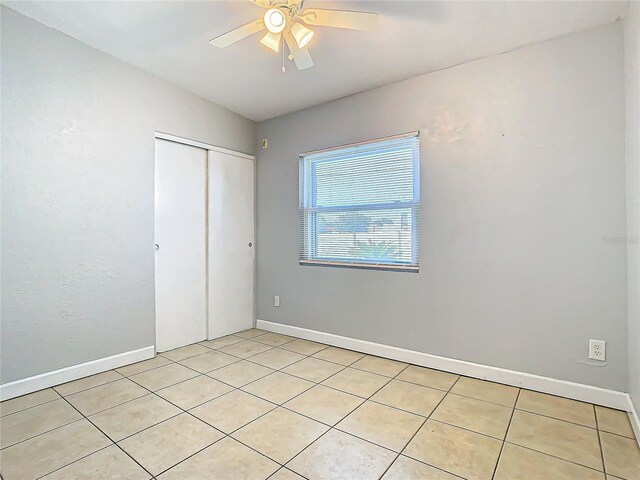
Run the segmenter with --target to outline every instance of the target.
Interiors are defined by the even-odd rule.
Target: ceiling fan
[[[374,13],[340,10],[314,9],[302,10],[304,0],[249,0],[254,4],[267,9],[263,17],[212,39],[210,43],[216,47],[223,48],[258,32],[266,30],[265,34],[259,42],[277,53],[281,49],[281,44],[286,43],[290,52],[289,58],[293,59],[298,69],[303,70],[314,65],[307,46],[314,35],[314,31],[308,26],[323,26],[359,30],[369,30],[374,29],[378,15]],[[282,68],[285,71],[284,64]]]

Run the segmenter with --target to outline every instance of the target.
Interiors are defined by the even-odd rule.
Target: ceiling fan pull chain
[[[285,35],[281,36],[282,48],[282,72],[284,73],[286,72],[285,61],[285,47],[284,36]]]

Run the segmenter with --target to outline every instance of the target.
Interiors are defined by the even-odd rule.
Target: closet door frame
[[[256,186],[257,170],[255,156],[242,152],[190,139],[159,131],[155,131],[155,139],[160,139],[195,147],[210,151],[222,153],[253,161],[253,226],[254,234],[253,247],[254,251],[253,256],[253,296],[252,300],[253,322],[255,328],[256,316],[256,260],[256,244],[255,240],[256,226],[256,219],[257,197]],[[209,265],[209,253],[208,249],[209,227],[209,212],[208,208],[209,200],[209,193],[208,189],[209,181],[209,161],[207,152],[207,159],[205,168],[206,176],[206,187],[205,195],[207,220],[206,225],[206,236],[207,238],[205,254],[207,263],[206,268],[207,275],[206,288],[206,304],[207,308],[206,325],[207,339],[212,339],[209,324],[209,283],[208,279]],[[153,325],[157,329],[157,319]],[[154,292],[155,290],[155,273],[154,275]],[[157,334],[154,338],[154,343],[156,342]]]

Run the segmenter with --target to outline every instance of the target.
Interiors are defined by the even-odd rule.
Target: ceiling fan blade
[[[277,53],[279,51],[282,35],[282,33],[275,33],[268,31],[264,37],[259,41],[264,45],[272,50]]]
[[[252,3],[260,7],[267,8],[269,8],[271,5],[271,0],[248,0]]]
[[[295,63],[298,70],[303,70],[312,67],[314,63],[308,49],[304,48],[300,49],[289,31],[285,32],[285,40],[293,57]]]
[[[265,28],[264,22],[260,19],[247,24],[210,40],[211,44],[219,48],[223,48],[228,46],[251,35],[256,33]]]
[[[299,18],[310,25],[324,26],[360,30],[372,30],[377,25],[377,14],[365,12],[319,9],[308,9],[298,14]]]

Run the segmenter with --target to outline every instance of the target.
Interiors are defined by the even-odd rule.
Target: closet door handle
[[[155,246],[155,250],[159,250],[160,247],[159,244],[156,243]]]
[[[250,247],[252,247],[252,242],[249,242],[248,245]]]

